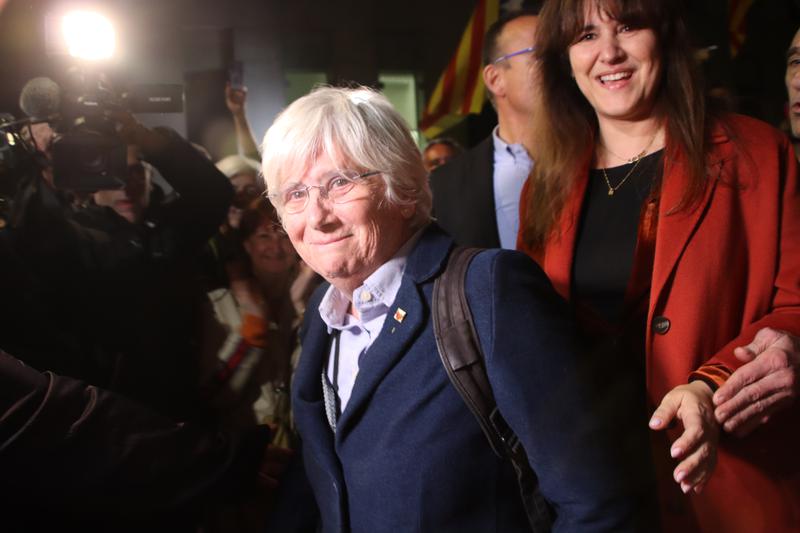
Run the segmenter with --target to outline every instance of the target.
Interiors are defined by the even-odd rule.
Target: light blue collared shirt
[[[493,182],[497,224],[501,247],[507,249],[515,249],[516,245],[519,226],[519,204],[522,188],[533,167],[533,162],[524,146],[520,144],[507,144],[498,135],[499,125],[493,130],[494,158],[494,167]]]
[[[353,305],[360,318],[355,317],[347,312],[350,302],[346,295],[331,285],[321,301],[318,309],[323,322],[327,325],[329,334],[334,330],[340,330],[338,375],[334,381],[333,369],[334,365],[333,345],[328,359],[327,376],[331,383],[337,382],[340,407],[343,413],[349,400],[359,369],[359,362],[380,332],[401,285],[408,255],[421,234],[422,229],[413,235],[398,251],[391,259],[382,265],[366,279],[353,293]]]

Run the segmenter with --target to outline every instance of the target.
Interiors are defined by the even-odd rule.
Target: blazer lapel
[[[345,437],[348,431],[357,421],[380,383],[416,340],[420,331],[426,326],[429,318],[429,311],[419,285],[437,274],[441,269],[452,245],[452,240],[435,225],[431,224],[422,236],[414,249],[409,256],[400,289],[388,313],[381,332],[359,362],[359,370],[350,399],[337,424],[336,438],[338,442]],[[403,317],[396,315],[401,309]]]
[[[415,283],[405,276],[399,292],[389,311],[381,332],[360,360],[358,374],[348,403],[337,424],[336,437],[337,441],[343,438],[367,406],[372,395],[385,376],[400,359],[416,338],[418,332],[425,324],[427,313]],[[399,309],[406,312],[401,322],[394,318]]]
[[[321,374],[329,337],[325,323],[316,315],[310,322],[309,326],[302,339],[302,351],[293,382],[293,403],[292,408],[295,414],[295,419],[303,439],[304,449],[315,457],[321,466],[333,475],[341,477],[341,469],[334,450],[333,433],[327,421],[322,393]],[[310,306],[308,312],[314,312]]]
[[[665,169],[659,204],[659,214],[651,289],[650,306],[651,314],[666,284],[697,227],[704,216],[715,190],[725,171],[725,161],[734,156],[733,147],[727,134],[718,128],[712,136],[711,152],[707,158],[707,184],[700,201],[689,209],[674,212],[688,186],[688,171],[685,158],[681,156],[665,163]]]

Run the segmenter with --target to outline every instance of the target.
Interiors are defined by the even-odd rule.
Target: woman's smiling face
[[[596,113],[599,121],[609,120],[636,121],[646,119],[652,115],[662,74],[662,66],[656,34],[651,28],[636,28],[613,18],[609,12],[599,6],[594,0],[586,2],[585,24],[568,50],[569,60],[573,75],[579,88]]]

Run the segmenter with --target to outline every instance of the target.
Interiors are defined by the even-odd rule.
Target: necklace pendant
[[[608,189],[608,196],[613,196],[615,191],[612,189]]]

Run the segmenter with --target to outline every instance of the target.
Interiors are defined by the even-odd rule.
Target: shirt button
[[[372,294],[368,291],[365,291],[361,292],[360,297],[361,302],[365,303],[371,301],[372,299]]]
[[[652,325],[652,331],[657,334],[662,335],[666,334],[669,330],[671,326],[671,323],[669,319],[663,316],[657,316],[653,318]]]

